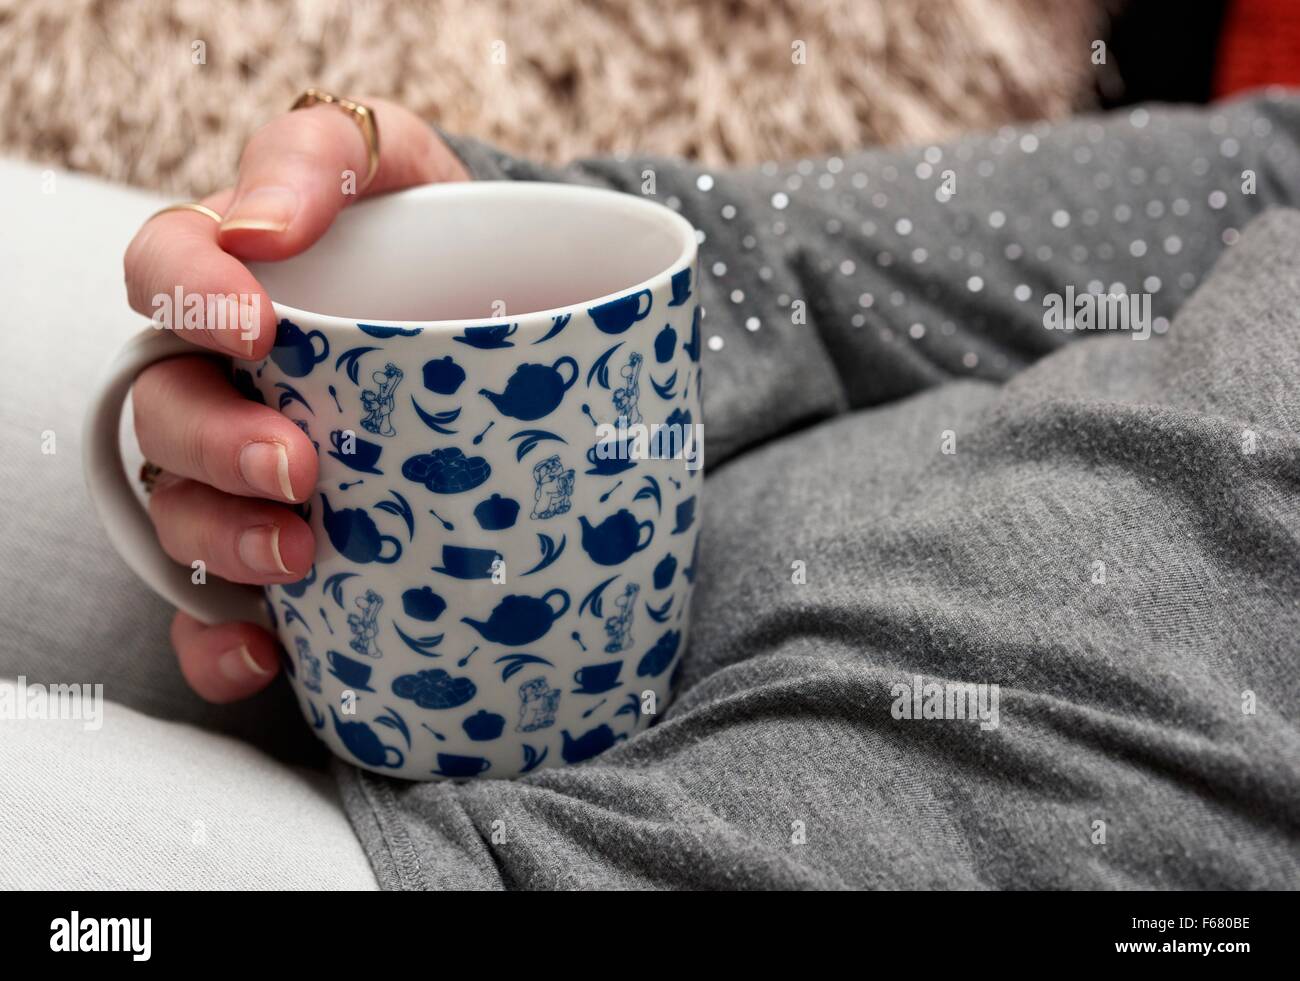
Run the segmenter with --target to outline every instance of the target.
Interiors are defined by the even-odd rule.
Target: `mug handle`
[[[640,292],[638,299],[638,312],[635,319],[638,321],[644,319],[649,313],[653,304],[653,296],[651,290],[647,289]],[[640,297],[644,297],[646,301],[644,310],[640,309]]]
[[[149,328],[132,338],[113,358],[92,397],[82,426],[83,466],[89,499],[113,546],[128,566],[152,589],[175,606],[209,625],[232,621],[247,622],[273,628],[260,592],[254,588],[212,578],[202,586],[191,583],[191,569],[171,559],[161,548],[149,516],[139,502],[125,472],[119,440],[122,406],[138,374],[152,364],[175,356],[200,354],[200,350],[169,331]]]
[[[382,765],[392,768],[401,768],[404,764],[404,755],[399,747],[384,745],[384,760]],[[396,761],[391,763],[388,761],[390,752],[396,754]]]

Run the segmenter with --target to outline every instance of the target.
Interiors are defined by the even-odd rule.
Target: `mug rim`
[[[509,322],[518,323],[521,331],[529,321],[545,322],[558,315],[584,310],[645,289],[656,293],[669,286],[672,276],[693,264],[698,248],[697,231],[682,215],[664,205],[629,193],[591,186],[538,181],[469,181],[422,185],[362,200],[346,209],[340,216],[341,220],[361,209],[399,200],[432,197],[473,197],[479,195],[527,199],[550,198],[600,202],[616,210],[639,213],[658,223],[681,241],[681,249],[671,262],[652,276],[609,293],[555,307],[499,317],[423,320],[359,319],[319,313],[282,303],[270,297],[277,320],[288,319],[300,325],[308,322],[313,328],[335,331],[356,331],[358,323],[377,326],[453,331],[471,326]],[[305,253],[283,260],[249,263],[256,278],[258,267],[294,261]]]

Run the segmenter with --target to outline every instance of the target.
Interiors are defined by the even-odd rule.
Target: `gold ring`
[[[223,217],[209,207],[196,202],[185,202],[170,205],[159,210],[152,214],[147,221],[169,212],[186,211],[196,212],[210,218],[219,224],[223,221]]]
[[[366,145],[368,164],[366,176],[358,191],[364,191],[374,179],[379,165],[379,135],[376,118],[372,110],[363,104],[313,88],[308,88],[294,101],[290,111],[311,107],[320,104],[333,105],[348,113],[354,120],[360,129]]]
[[[151,462],[146,460],[141,466],[139,474],[139,479],[143,487],[146,494],[152,493],[158,478],[163,473],[162,468]]]

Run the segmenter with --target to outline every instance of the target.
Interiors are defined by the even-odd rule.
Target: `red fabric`
[[[1268,85],[1300,86],[1300,3],[1295,0],[1229,0],[1220,37],[1214,80],[1215,97],[1223,97],[1247,89]]]

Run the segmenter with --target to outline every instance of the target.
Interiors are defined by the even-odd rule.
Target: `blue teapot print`
[[[635,323],[645,318],[649,313],[653,303],[652,293],[648,288],[587,309],[588,313],[598,329],[607,334],[616,335],[623,333]]]
[[[467,756],[445,753],[438,753],[438,769],[431,771],[437,775],[452,778],[465,778],[478,776],[490,768],[490,761],[481,757]]]
[[[626,509],[621,509],[596,526],[592,526],[585,516],[580,518],[582,532],[581,545],[595,563],[608,566],[620,565],[631,556],[647,547],[653,539],[655,525],[649,520],[638,523],[634,515]]]
[[[472,626],[488,641],[506,646],[522,646],[538,640],[548,632],[553,623],[567,612],[571,601],[564,589],[554,588],[539,598],[516,594],[507,595],[499,602],[486,622],[463,616],[462,621]],[[559,609],[553,609],[550,602],[553,596],[560,600]]]
[[[317,364],[329,356],[329,343],[324,334],[317,329],[305,334],[293,321],[281,319],[278,324],[274,345],[270,353],[270,358],[284,373],[293,377],[303,377],[309,374]],[[315,343],[320,341],[320,350],[317,354]]]
[[[601,694],[616,688],[620,684],[619,677],[623,664],[622,660],[600,664],[588,665],[579,668],[573,675],[574,681],[579,687],[573,691],[577,694]]]
[[[404,756],[400,748],[384,745],[378,735],[364,722],[344,722],[340,720],[331,704],[329,708],[336,734],[351,753],[360,761],[370,766],[378,767],[401,768],[404,763]],[[390,754],[394,754],[394,758],[390,758]]]
[[[679,631],[670,630],[663,634],[651,649],[643,656],[638,665],[637,672],[638,677],[656,677],[663,673],[676,655],[681,641],[681,635]]]
[[[577,763],[591,758],[611,747],[617,742],[626,739],[626,735],[621,734],[616,736],[608,724],[602,724],[574,739],[566,729],[562,733],[563,740],[562,755],[566,763]]]
[[[565,393],[576,381],[579,369],[575,358],[564,356],[550,365],[527,363],[518,366],[508,381],[504,393],[494,393],[485,388],[480,389],[480,394],[488,398],[502,414],[525,421],[537,420],[546,416],[558,407]],[[567,366],[569,375],[566,381],[560,369]]]
[[[340,554],[357,563],[379,562],[383,564],[392,564],[400,558],[402,551],[402,543],[392,535],[381,535],[374,521],[363,508],[346,508],[334,511],[326,495],[322,493],[321,497],[323,508],[322,521],[331,543]],[[384,555],[384,547],[391,544],[393,548],[390,554]]]

